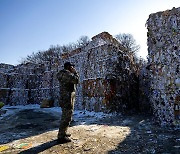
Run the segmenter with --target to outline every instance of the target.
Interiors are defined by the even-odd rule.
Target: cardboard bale
[[[14,73],[10,73],[12,74],[8,74],[7,85],[8,88],[18,88],[25,89],[26,88],[26,84],[28,79],[27,75],[20,74]]]
[[[42,74],[41,79],[41,83],[40,87],[43,88],[52,88],[53,87],[52,83],[53,85],[53,72],[51,71],[46,71]]]
[[[53,97],[53,90],[48,88],[43,88],[39,89],[39,95],[41,98],[41,100],[48,99],[54,98]]]
[[[10,90],[9,88],[0,88],[0,101],[4,102],[7,106],[8,103],[8,99]]]
[[[28,103],[28,90],[23,89],[25,90],[19,89],[11,89],[11,92],[9,98],[10,105],[27,105]]]
[[[57,72],[55,71],[53,71],[52,76],[52,87],[59,87],[59,82],[57,78]]]
[[[40,87],[41,80],[41,76],[40,78],[41,74],[30,74],[28,77],[26,85],[26,89],[36,89]]]
[[[6,74],[2,72],[0,72],[0,88],[7,88],[7,74]]]
[[[14,70],[14,66],[12,65],[1,63],[0,64],[0,72],[4,73],[8,73],[12,71],[10,70]]]
[[[154,13],[150,15],[147,21],[148,34],[148,64],[150,76],[150,101],[153,107],[154,113],[156,117],[158,122],[162,125],[172,125],[176,123],[180,124],[180,115],[178,115],[179,111],[178,112],[179,108],[174,106],[177,106],[175,101],[177,96],[178,98],[180,94],[179,78],[180,78],[179,68],[180,60],[179,56],[180,46],[179,47],[180,41],[180,25],[177,23],[180,23],[180,8],[174,8],[171,10],[167,10],[163,12]],[[175,112],[175,108],[177,109]]]
[[[33,71],[35,73],[32,73],[38,75],[43,74],[43,73],[46,69],[44,64],[40,64],[34,68]]]
[[[54,106],[59,106],[59,102],[60,92],[60,90],[58,86],[57,87],[53,87],[52,92],[51,100],[52,98],[54,102]]]
[[[40,104],[41,100],[42,100],[41,95],[39,89],[30,89],[28,92],[28,104]]]

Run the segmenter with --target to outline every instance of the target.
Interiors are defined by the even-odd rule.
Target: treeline
[[[33,52],[32,54],[27,56],[27,57],[21,59],[20,62],[22,64],[30,63],[37,64],[42,64],[46,62],[50,62],[50,63],[55,59],[59,59],[62,53],[68,52],[78,48],[82,48],[82,47],[87,45],[90,41],[89,37],[87,36],[82,36],[74,43],[70,43],[66,45],[55,45],[57,46],[51,45],[49,49],[44,51]]]
[[[20,60],[21,65],[22,64],[29,63],[38,64],[42,64],[46,62],[49,62],[51,65],[55,59],[60,59],[61,54],[67,52],[69,52],[78,48],[81,48],[87,45],[91,40],[88,36],[82,36],[74,43],[70,43],[66,45],[55,45],[57,46],[51,45],[50,48],[48,50],[42,51],[34,52],[26,57]],[[114,36],[125,50],[133,55],[137,63],[145,63],[145,60],[142,59],[137,57],[137,53],[139,52],[140,46],[136,44],[136,40],[134,38],[131,34],[119,33],[119,34]]]

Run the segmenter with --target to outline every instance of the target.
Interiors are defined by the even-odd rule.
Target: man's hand
[[[76,69],[75,68],[71,66],[70,71],[72,73],[77,73]]]

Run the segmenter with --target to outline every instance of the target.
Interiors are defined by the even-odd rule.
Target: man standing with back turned
[[[69,62],[66,62],[64,65],[64,69],[58,72],[57,75],[57,79],[59,80],[60,84],[60,95],[59,104],[62,109],[62,115],[60,124],[59,128],[58,137],[58,142],[61,143],[71,142],[71,139],[67,138],[70,137],[70,134],[67,134],[67,130],[72,119],[72,118],[74,107],[75,98],[76,84],[80,83],[79,82],[79,76],[75,68],[74,69],[74,65]]]

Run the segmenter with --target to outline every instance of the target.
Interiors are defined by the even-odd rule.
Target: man
[[[64,69],[60,71],[57,73],[57,77],[60,83],[60,97],[59,104],[62,109],[62,115],[60,124],[59,128],[58,137],[58,142],[61,143],[71,142],[71,140],[67,137],[70,137],[70,134],[67,134],[67,130],[72,119],[72,118],[74,107],[75,96],[76,86],[79,82],[79,76],[75,68],[74,69],[74,65],[69,62],[66,62],[64,65]]]

